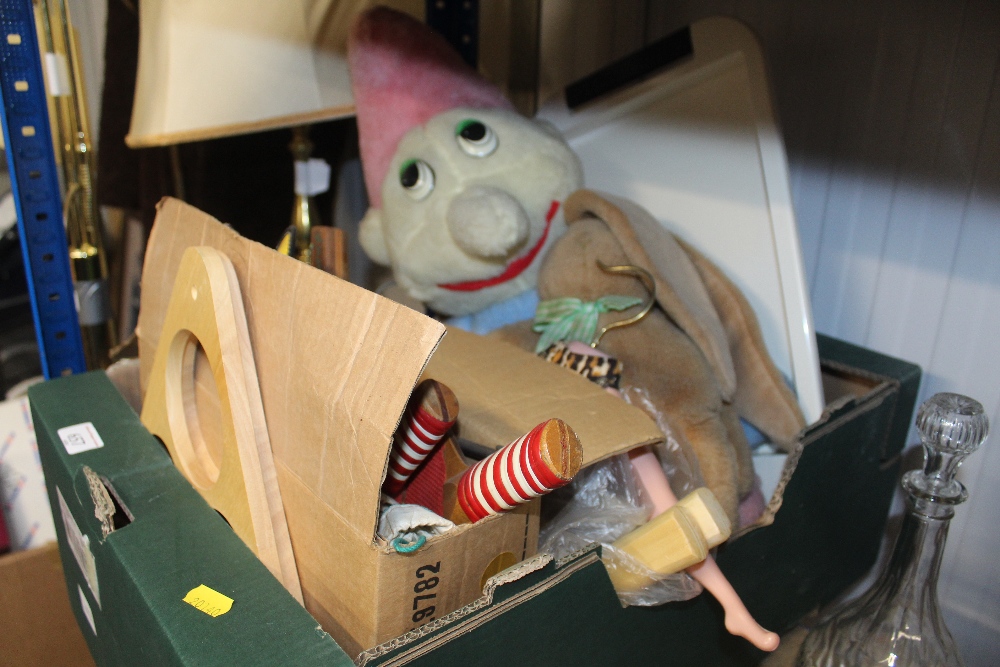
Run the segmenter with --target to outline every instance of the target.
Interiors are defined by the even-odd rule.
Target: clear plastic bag
[[[703,587],[683,572],[663,576],[656,573],[612,545],[617,539],[645,523],[649,518],[651,509],[634,477],[628,454],[622,454],[590,466],[580,472],[571,484],[552,500],[559,504],[557,511],[543,524],[540,536],[540,550],[560,558],[594,543],[602,544],[602,556],[607,569],[622,568],[654,582],[637,591],[619,591],[618,596],[623,606],[653,606],[672,601],[687,600],[699,594]],[[700,475],[671,434],[667,423],[660,423],[661,428],[667,436],[666,441],[656,446],[655,451],[676,495],[682,497],[699,486]],[[642,398],[642,391],[634,391],[629,402]]]
[[[651,399],[646,389],[633,386],[623,386],[620,390],[621,397],[628,403],[640,409],[652,418],[658,427],[665,435],[665,442],[657,447],[657,456],[676,496],[680,499],[697,488],[705,485],[695,454],[686,449],[674,436],[664,413],[659,409],[659,405]]]

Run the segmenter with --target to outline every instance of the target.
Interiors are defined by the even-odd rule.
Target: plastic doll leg
[[[763,651],[774,651],[780,643],[780,638],[776,633],[766,630],[756,622],[713,558],[709,556],[702,563],[688,568],[687,572],[718,600],[724,609],[726,629],[732,634],[743,637]],[[633,471],[653,506],[652,519],[676,504],[677,500],[654,452],[648,446],[632,450],[629,455]]]
[[[713,558],[709,557],[703,562],[688,569],[687,572],[693,577],[721,603],[725,613],[725,624],[728,631],[732,634],[744,637],[758,648],[765,651],[773,651],[779,646],[780,638],[776,633],[766,630],[756,622]]]
[[[657,516],[676,504],[677,500],[654,452],[648,447],[641,447],[628,452],[633,471],[644,492],[654,507],[650,518]]]
[[[761,627],[752,616],[713,558],[709,556],[704,562],[686,569],[688,573],[719,601],[725,611],[725,623],[727,630],[731,633],[745,638],[761,650],[772,651],[778,646],[780,640],[778,635]],[[654,506],[652,517],[656,516],[675,504],[677,500],[655,455],[649,447],[636,448],[629,454],[634,473]]]

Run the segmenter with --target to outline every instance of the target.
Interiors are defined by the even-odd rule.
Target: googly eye
[[[402,164],[399,176],[401,184],[407,194],[416,201],[424,200],[432,191],[435,183],[435,177],[432,169],[425,161],[418,159],[411,159]]]
[[[477,157],[485,157],[493,153],[498,148],[498,139],[494,131],[482,122],[472,119],[461,121],[456,128],[456,140],[461,149],[470,156]]]

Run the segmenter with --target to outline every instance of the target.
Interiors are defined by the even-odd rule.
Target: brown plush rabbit
[[[639,323],[607,332],[598,348],[623,362],[622,392],[648,397],[648,411],[662,413],[679,443],[695,456],[704,479],[736,526],[738,502],[752,489],[753,471],[748,444],[739,420],[740,415],[780,445],[790,442],[806,423],[795,398],[768,355],[755,316],[740,291],[711,262],[662,227],[647,212],[631,202],[581,189],[569,197],[564,205],[568,230],[547,253],[539,275],[538,288],[541,301],[571,296],[590,302],[611,294],[645,298],[643,286],[633,278],[605,273],[598,265],[634,264],[652,273],[656,286],[656,307]],[[531,350],[540,336],[532,330],[532,322],[520,322],[494,334]],[[623,312],[601,315],[600,327],[623,317]]]

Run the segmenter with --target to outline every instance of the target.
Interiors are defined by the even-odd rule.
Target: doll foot
[[[759,649],[765,651],[774,651],[780,643],[779,635],[763,628],[746,612],[737,615],[727,612],[725,616],[725,627],[731,634],[743,637]]]

